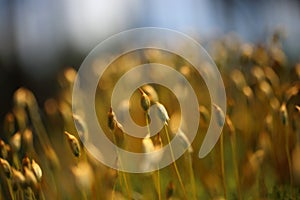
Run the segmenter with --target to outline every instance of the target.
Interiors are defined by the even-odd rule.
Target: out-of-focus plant
[[[168,53],[150,49],[134,52],[123,56],[110,66],[100,81],[95,97],[98,120],[110,140],[120,147],[135,152],[150,152],[162,148],[177,134],[182,140],[182,147],[187,147],[187,152],[171,165],[148,174],[135,174],[118,171],[108,168],[94,158],[85,148],[83,143],[87,130],[83,116],[72,115],[72,88],[77,73],[73,68],[67,68],[59,74],[58,81],[61,88],[58,95],[46,101],[44,106],[38,105],[33,93],[24,87],[15,91],[13,107],[4,120],[4,130],[1,130],[0,151],[0,199],[22,200],[27,199],[231,199],[300,199],[300,135],[300,63],[293,67],[281,47],[280,40],[271,40],[266,44],[246,44],[234,36],[230,36],[212,42],[210,52],[218,66],[225,84],[228,104],[228,110],[225,114],[215,104],[210,111],[210,99],[203,80],[185,60]],[[136,123],[148,127],[148,137],[143,139],[134,138],[123,132],[122,119],[116,119],[110,104],[111,88],[121,75],[133,66],[154,61],[172,66],[186,77],[196,91],[199,102],[200,123],[197,136],[192,143],[187,138],[184,131],[179,129],[180,117],[180,109],[174,96],[165,88],[155,84],[143,86],[132,95],[129,105],[124,105],[130,112]],[[220,125],[225,122],[219,145],[205,158],[200,160],[194,152],[198,152],[210,119],[211,112],[216,112]],[[157,107],[157,115],[164,123],[164,129],[154,136],[150,137],[148,109],[154,103]],[[161,157],[144,161],[143,166],[156,165]],[[121,168],[124,161],[117,161]],[[171,146],[171,155],[172,149],[180,147]]]

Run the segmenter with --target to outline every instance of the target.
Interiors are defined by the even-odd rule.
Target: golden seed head
[[[10,145],[13,151],[18,152],[20,150],[21,146],[21,133],[19,132],[15,133],[10,139]]]
[[[272,88],[268,82],[264,80],[260,82],[259,85],[260,90],[268,97],[269,97],[269,98],[273,96],[273,92]]]
[[[142,96],[141,97],[141,105],[144,111],[148,111],[148,110],[150,107],[150,100],[147,94],[140,88],[139,89],[139,90]]]
[[[87,140],[88,135],[88,131],[87,126],[84,120],[81,116],[74,114],[73,113],[73,118],[76,125],[77,131],[78,129],[78,134],[81,140],[84,142]]]
[[[300,106],[296,105],[295,108],[297,112],[300,112]]]
[[[12,181],[13,185],[19,185],[23,186],[25,183],[25,176],[19,171],[13,168],[12,169]]]
[[[28,187],[29,186],[33,188],[36,188],[37,184],[38,183],[35,175],[34,174],[29,168],[25,167],[23,168],[24,170],[25,183]]]
[[[274,88],[278,87],[280,84],[280,80],[278,76],[275,72],[271,67],[265,67],[264,70],[266,78],[268,79],[273,87]]]
[[[213,105],[214,111],[216,115],[218,125],[221,126],[223,126],[225,120],[225,116],[223,111],[218,105],[214,104]]]
[[[58,80],[59,82],[61,87],[64,88],[71,86],[74,82],[77,75],[77,72],[73,69],[75,68],[69,67],[65,69],[62,74],[60,74],[59,78],[58,76]]]
[[[66,80],[70,83],[73,83],[74,82],[77,75],[77,72],[71,67],[67,68],[64,72],[64,76]]]
[[[75,178],[75,181],[78,187],[79,188],[83,191],[89,191],[92,189],[95,176],[94,178],[94,176],[92,167],[90,166],[88,162],[79,162],[78,165],[71,168],[71,171]]]
[[[34,159],[32,159],[31,166],[32,166],[32,170],[34,174],[35,175],[38,182],[40,182],[42,178],[42,171],[40,166],[38,166],[40,165],[36,163]]]
[[[147,138],[143,138],[142,143],[143,152],[146,153],[150,153],[154,151],[154,145],[152,141],[149,137],[145,137]]]
[[[14,94],[14,100],[16,105],[19,105],[23,107],[26,106],[27,102],[27,89],[26,89],[22,87],[18,89]]]
[[[246,43],[244,44],[243,44],[241,48],[242,54],[244,57],[250,58],[252,56],[253,52],[253,45]]]
[[[230,115],[226,115],[225,122],[228,128],[230,136],[231,134],[231,137],[234,133],[235,135],[235,128],[229,116]]]
[[[300,84],[297,84],[287,89],[285,93],[285,97],[284,98],[287,103],[292,97],[293,97],[299,94],[300,90]]]
[[[12,174],[11,166],[10,165],[8,161],[4,159],[0,158],[0,161],[1,167],[5,174],[7,178],[11,178]]]
[[[44,108],[46,113],[48,114],[46,115],[51,115],[49,116],[57,114],[59,110],[58,108],[58,104],[57,100],[56,100],[52,98],[48,99],[47,99],[44,104]]]
[[[186,65],[184,65],[180,67],[180,73],[184,75],[186,77],[190,77],[192,73],[192,71],[190,67]]]
[[[30,148],[34,148],[33,145],[33,134],[31,130],[29,129],[25,129],[25,130],[22,135],[22,149],[23,147],[25,151],[29,150]]]
[[[29,156],[25,156],[22,161],[22,167],[26,167],[30,169],[31,169],[31,163],[29,158],[27,157]]]
[[[114,111],[113,113],[111,106],[110,109],[108,113],[108,126],[111,131],[115,131],[114,130],[116,127],[116,123],[115,116]]]
[[[265,119],[265,123],[264,121],[265,125],[266,131],[270,133],[273,132],[274,126],[273,116],[270,114],[268,114]]]
[[[6,131],[10,134],[14,133],[15,131],[15,123],[16,123],[14,115],[12,113],[8,113],[5,117],[4,123],[4,127],[5,131]]]
[[[168,123],[170,119],[167,111],[163,104],[162,104],[158,102],[154,103],[156,104],[157,112],[159,118],[163,121],[165,125],[168,125]]]
[[[142,86],[142,89],[149,98],[151,104],[152,104],[159,101],[158,95],[155,89],[150,85],[146,85]]]
[[[77,157],[81,156],[80,155],[80,146],[79,142],[76,137],[66,131],[64,132],[66,136],[71,149],[73,154]]]
[[[255,77],[258,82],[260,82],[264,80],[265,76],[264,72],[261,67],[257,66],[254,66],[251,70],[251,72],[253,76],[254,77]]]
[[[5,142],[4,141],[0,139],[0,148],[4,148],[5,146]]]
[[[243,93],[246,97],[248,100],[252,100],[254,97],[253,91],[252,90],[249,86],[245,86],[243,89]]]
[[[272,152],[272,144],[270,136],[271,135],[266,132],[262,132],[259,134],[258,143],[259,148],[260,148],[265,152],[267,153],[265,154],[268,154]]]
[[[4,141],[0,139],[0,157],[6,159],[8,155],[8,152],[10,148],[7,144],[6,145]]]
[[[264,150],[260,149],[254,152],[254,153],[250,155],[249,160],[250,165],[255,169],[258,169],[259,167],[262,163],[264,159],[265,155],[265,154]]]
[[[280,114],[281,120],[283,124],[283,125],[287,126],[288,124],[288,114],[287,110],[286,105],[287,104],[283,103],[280,108]]]
[[[154,138],[153,143],[156,150],[158,150],[162,148],[163,146],[162,140],[160,134],[158,133]]]
[[[203,117],[204,122],[207,123],[210,119],[210,114],[206,107],[201,105],[200,105],[198,109],[200,113],[200,116]]]
[[[231,75],[231,79],[234,83],[237,88],[241,90],[246,86],[246,81],[244,76],[240,70],[235,69],[235,70],[232,71],[230,77]]]
[[[280,103],[278,99],[276,97],[272,97],[269,101],[270,101],[270,105],[273,111],[278,111],[280,107]]]

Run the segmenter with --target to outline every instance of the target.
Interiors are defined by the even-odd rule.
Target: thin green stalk
[[[123,178],[124,184],[128,195],[128,199],[132,199],[132,195],[130,191],[126,175],[124,172],[119,171],[119,174],[120,172]],[[120,168],[123,169],[122,159],[121,158],[118,150],[117,148],[117,153],[119,162],[120,164]],[[116,141],[115,135],[113,134],[112,133],[113,137],[114,143],[117,144]]]
[[[289,170],[290,186],[290,190],[292,195],[292,199],[296,199],[294,198],[293,183],[292,166],[291,157],[289,149],[289,135],[288,126],[285,126],[285,148],[288,164]]]
[[[113,186],[112,194],[111,199],[114,200],[115,198],[115,192],[117,181],[117,179],[116,179]]]
[[[3,193],[8,200],[15,200],[12,190],[12,188],[10,182],[7,180],[3,180],[3,184],[2,182],[3,186],[2,184],[3,188],[1,189],[3,189]]]
[[[156,175],[157,173],[157,189],[156,187],[157,191],[158,199],[161,200],[161,195],[160,180],[160,175],[159,168],[157,165]],[[149,125],[148,112],[145,112],[145,116],[146,124],[148,132],[149,137],[151,134]],[[155,185],[156,180],[155,182],[155,174],[153,174],[153,179]]]
[[[42,188],[39,188],[36,195],[36,199],[41,200],[45,200],[45,198]]]
[[[221,171],[222,181],[224,193],[224,198],[226,199],[227,196],[226,191],[226,186],[225,173],[225,169],[224,154],[224,135],[222,132],[220,139],[220,149],[221,165]]]
[[[258,171],[258,177],[259,175],[258,182],[258,188],[259,198],[266,199],[268,196],[268,190],[265,183],[264,170],[265,172],[264,167],[263,165]]]
[[[172,164],[173,164],[177,177],[181,187],[184,194],[185,199],[189,199],[187,197],[187,195],[183,182],[178,169],[175,158],[174,157],[173,148],[172,150],[171,142],[167,128],[167,127],[165,124],[164,127],[167,138],[170,148],[172,158],[173,162]]]
[[[159,200],[163,199],[161,197],[161,192],[160,177],[160,170],[158,168],[158,165],[157,167],[158,171],[157,169],[157,180],[158,178],[157,184],[158,196]]]
[[[192,157],[190,153],[188,152],[187,151],[188,156],[187,154],[188,159],[189,171],[191,182],[192,191],[193,197],[195,200],[197,199],[196,184],[195,181],[193,168],[192,163]]]
[[[236,136],[234,132],[231,136],[231,142],[232,154],[233,160],[234,170],[236,185],[237,190],[238,198],[239,199],[241,200],[242,198],[240,186],[240,182],[238,167],[236,151]]]
[[[87,196],[86,191],[82,190],[81,191],[82,199],[84,200],[88,200],[88,194]]]
[[[0,191],[3,192],[4,196],[9,200],[15,200],[13,193],[11,182],[8,178],[7,179],[5,175],[4,175],[2,167],[0,165],[0,185],[1,189]]]

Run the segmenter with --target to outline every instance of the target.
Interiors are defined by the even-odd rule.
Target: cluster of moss
[[[217,109],[224,118],[225,123],[220,140],[210,154],[202,160],[198,158],[197,153],[205,135],[213,110],[206,85],[195,69],[184,59],[165,51],[154,49],[138,50],[122,56],[107,69],[100,80],[95,98],[98,121],[108,138],[117,145],[129,151],[138,152],[146,152],[166,145],[172,137],[179,133],[178,129],[180,120],[180,108],[175,96],[166,88],[155,84],[143,86],[133,94],[128,108],[135,123],[145,126],[149,124],[147,112],[151,105],[159,102],[165,110],[161,111],[165,121],[165,128],[157,135],[145,140],[127,135],[122,128],[122,119],[116,119],[111,109],[110,100],[113,87],[117,80],[132,67],[149,62],[161,63],[171,66],[185,76],[198,96],[200,118],[198,132],[194,141],[185,141],[192,144],[185,154],[169,166],[151,173],[139,174],[127,173],[109,168],[98,161],[86,150],[80,139],[86,133],[84,116],[73,116],[72,111],[72,87],[77,74],[73,68],[67,68],[58,75],[60,91],[57,96],[47,100],[43,106],[38,104],[32,92],[24,87],[15,91],[13,107],[4,120],[4,130],[1,130],[0,155],[1,159],[0,174],[0,199],[207,199],[299,199],[300,191],[300,65],[290,63],[282,48],[280,33],[275,33],[266,44],[256,44],[246,43],[233,35],[212,41],[209,46],[209,51],[221,72],[227,95],[227,114]],[[74,121],[83,127],[81,131],[75,128]],[[32,165],[38,165],[40,171],[36,168]]]

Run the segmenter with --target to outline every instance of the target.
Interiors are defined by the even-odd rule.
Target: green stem
[[[113,186],[112,195],[111,199],[114,200],[115,198],[115,192],[117,181],[117,179],[116,179]]]
[[[119,174],[120,172],[123,178],[124,184],[128,195],[128,199],[132,199],[132,195],[130,191],[126,175],[124,172],[119,171]],[[119,160],[121,171],[123,168],[122,159],[121,159],[118,149],[117,150],[118,160]],[[113,137],[114,143],[117,144],[116,141],[115,135],[113,134],[112,133]]]
[[[157,188],[158,199],[161,200],[161,195],[160,180],[160,173],[158,165],[157,168],[157,173],[156,171],[157,175],[157,186],[156,190]],[[148,112],[146,110],[145,115],[146,124],[147,128],[149,137],[151,134],[150,129],[148,116]],[[154,185],[155,183],[155,177],[153,177]]]
[[[158,178],[157,183],[158,196],[159,200],[161,200],[161,193],[160,178],[160,171],[158,167],[157,168],[157,180]]]
[[[4,175],[2,167],[0,165],[0,185],[1,189],[0,192],[4,192],[3,193],[3,195],[4,195],[6,199],[10,200],[14,200],[15,199],[13,193],[11,182],[8,178],[7,179],[5,175]],[[0,193],[0,198],[1,196],[2,193]]]
[[[195,200],[197,199],[196,184],[194,176],[193,168],[192,163],[192,157],[190,153],[188,152],[187,151],[188,162],[190,174],[191,183],[192,189],[192,193]]]
[[[285,132],[285,148],[288,164],[289,170],[290,186],[290,190],[292,195],[292,199],[294,199],[293,183],[292,167],[291,157],[289,149],[289,133],[288,128],[286,125]]]
[[[86,191],[83,190],[81,191],[83,200],[88,200],[88,194],[87,196]]]
[[[173,164],[177,177],[181,187],[184,194],[185,199],[189,199],[187,197],[187,195],[183,182],[178,169],[175,158],[174,157],[173,148],[172,150],[171,142],[167,128],[167,127],[168,126],[164,125],[165,132],[167,137],[168,142],[170,147],[171,155],[173,161],[172,165]]]
[[[150,127],[149,125],[148,112],[145,112],[145,116],[146,124],[148,132],[148,135],[151,136]]]
[[[222,181],[224,193],[224,198],[226,199],[227,194],[226,193],[226,188],[225,173],[225,169],[224,154],[224,136],[222,132],[220,139],[220,148],[221,164],[221,171]]]
[[[236,152],[236,135],[233,133],[231,137],[231,143],[232,153],[234,169],[235,178],[237,191],[238,197],[238,199],[242,199],[241,191],[240,186],[238,166]]]

